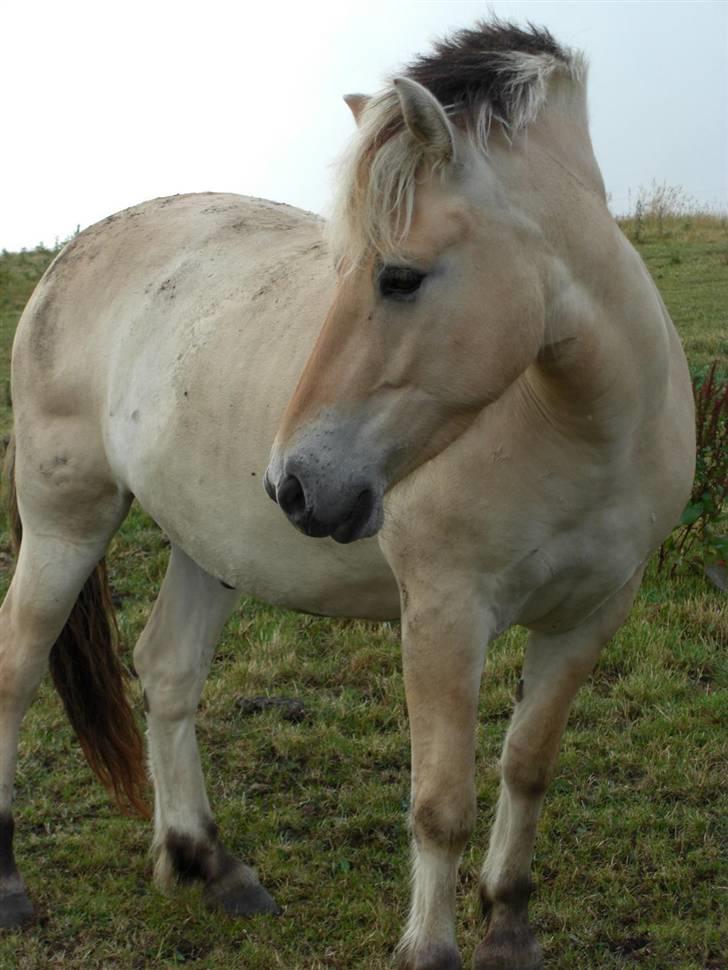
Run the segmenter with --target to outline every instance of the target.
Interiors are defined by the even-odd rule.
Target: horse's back
[[[108,377],[109,343],[128,338],[131,327],[148,331],[177,324],[174,304],[181,286],[198,287],[203,278],[206,286],[197,292],[197,306],[186,305],[187,312],[209,312],[221,299],[220,289],[229,297],[271,269],[271,252],[277,249],[284,256],[289,247],[279,244],[288,237],[312,246],[316,245],[318,218],[291,207],[239,196],[206,193],[154,199],[110,216],[76,236],[53,261],[36,288],[18,326],[13,353],[13,383],[16,402],[24,396],[26,377],[32,388],[29,398],[41,405],[37,381],[41,376],[51,400],[42,403],[55,405],[54,393],[63,393],[68,398],[71,385],[92,392],[95,377]],[[98,355],[97,368],[88,367],[89,354]]]
[[[334,284],[317,217],[288,206],[238,196],[205,194],[155,200],[111,216],[77,236],[58,256],[38,286],[19,325],[13,355],[13,394],[21,476],[33,492],[39,466],[49,471],[41,503],[56,502],[54,489],[63,480],[70,505],[91,479],[102,489],[133,494],[181,547],[204,568],[231,585],[262,598],[311,611],[392,617],[398,610],[396,587],[375,541],[343,549],[329,540],[313,545],[290,528],[264,493],[262,479],[275,429],[325,315]]]

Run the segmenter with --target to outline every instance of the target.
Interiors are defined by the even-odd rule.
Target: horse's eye
[[[386,298],[404,299],[413,295],[419,288],[426,274],[410,267],[398,266],[383,266],[378,275],[378,283],[380,294]]]

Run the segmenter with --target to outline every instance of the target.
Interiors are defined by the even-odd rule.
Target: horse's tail
[[[118,649],[119,637],[105,563],[102,558],[84,585],[69,617],[50,654],[50,668],[54,684],[89,765],[125,814],[138,814],[149,818],[143,742],[125,691],[127,674],[120,660]],[[8,445],[5,468],[5,479],[8,489],[8,515],[12,544],[17,557],[23,538],[15,485],[15,442],[12,436]]]

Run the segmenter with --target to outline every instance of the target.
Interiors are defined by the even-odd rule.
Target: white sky
[[[232,191],[275,199],[323,212],[330,194],[331,164],[349,136],[353,124],[340,95],[377,90],[384,77],[449,29],[470,25],[489,11],[487,3],[456,0],[354,0],[250,3],[218,0],[126,0],[116,3],[99,0],[8,0],[3,10],[0,67],[4,143],[0,152],[0,246],[11,250],[54,241],[117,210],[154,196],[201,190]],[[500,2],[489,5],[499,16],[546,25],[562,43],[583,48],[591,60],[590,95],[593,140],[615,211],[624,212],[639,187],[655,180],[681,186],[701,203],[728,208],[728,1],[622,2]]]

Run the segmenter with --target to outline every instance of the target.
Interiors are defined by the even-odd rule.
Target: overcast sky
[[[624,212],[640,186],[656,180],[678,185],[702,204],[728,209],[728,3],[723,0],[656,2],[472,2],[429,0],[299,0],[287,3],[208,0],[125,0],[121,3],[78,0],[14,0],[3,7],[0,83],[3,94],[3,144],[0,153],[0,246],[11,250],[61,239],[114,211],[155,196],[212,189],[262,196],[322,212],[330,195],[332,163],[353,130],[342,93],[377,90],[384,76],[450,29],[469,25],[492,9],[502,17],[546,25],[562,43],[585,49],[591,62],[590,101],[593,140],[615,211]]]

